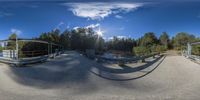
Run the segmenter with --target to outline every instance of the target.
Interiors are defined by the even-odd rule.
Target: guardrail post
[[[187,43],[187,56],[190,57],[191,55],[192,48],[190,43]]]
[[[14,56],[15,54],[17,61],[18,59],[18,40],[16,35],[16,55],[14,51]]]

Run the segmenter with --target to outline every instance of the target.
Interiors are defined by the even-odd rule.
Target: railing
[[[35,57],[39,56],[48,55],[48,50],[39,50],[41,51],[37,50],[39,51],[23,51],[19,52],[19,56],[20,58],[27,57]]]
[[[49,58],[53,58],[63,53],[62,51],[55,51],[54,53],[48,54],[48,51],[46,50],[44,50],[40,51],[20,51],[18,60],[16,57],[16,54],[15,57],[10,57],[11,54],[8,52],[4,53],[4,57],[2,53],[0,53],[1,57],[0,58],[0,62],[12,64],[19,65],[28,64],[40,62],[46,61]],[[9,55],[9,57],[6,57],[6,55]]]
[[[189,54],[185,51],[182,51],[182,56],[184,56],[189,59],[196,61],[200,63],[200,56],[194,55],[187,55]]]
[[[141,60],[145,60],[146,58],[155,57],[155,56],[161,54],[159,53],[153,53],[153,54],[142,56],[137,56],[133,57],[129,58],[131,57],[127,58],[126,57],[112,58],[107,58],[99,56],[97,56],[98,63],[99,62],[114,63],[124,62],[125,63],[130,63],[135,62]]]

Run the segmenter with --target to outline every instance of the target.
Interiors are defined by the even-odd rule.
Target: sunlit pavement
[[[172,56],[172,55],[158,59],[158,60],[146,69],[139,72],[123,73],[119,73],[115,74],[111,73],[100,73],[96,66],[101,66],[94,61],[90,60],[79,54],[74,52],[68,52],[68,53],[57,58],[41,64],[36,64],[27,66],[15,67],[0,63],[0,100],[164,100],[200,100],[200,65],[196,64],[185,58],[181,56]],[[113,77],[116,79],[136,77],[142,73],[147,72],[154,69],[151,73],[142,77],[136,79],[130,80],[115,80],[105,79],[108,75],[113,74],[109,78]],[[98,75],[94,74],[97,73]]]

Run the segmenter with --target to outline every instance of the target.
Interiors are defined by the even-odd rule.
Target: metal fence
[[[103,56],[97,56],[97,61],[99,62],[110,63],[114,64],[115,63],[121,63],[119,62],[127,63],[131,63],[136,62],[142,60],[140,61],[147,59],[145,58],[155,57],[156,55],[160,55],[160,53],[152,53],[154,54],[150,54],[145,56],[141,56],[127,57],[112,58],[101,57]]]
[[[200,63],[200,56],[194,55],[191,54],[191,55],[185,50],[183,51],[182,52],[182,56],[185,56],[187,58]]]
[[[0,62],[14,64],[18,65],[25,64],[40,62],[47,60],[49,58],[54,58],[54,57],[59,55],[61,54],[63,50],[62,49],[61,50],[62,46],[57,44],[44,41],[38,40],[24,39],[20,39],[15,41],[14,42],[16,43],[16,49],[14,50],[9,50],[9,49],[5,47],[6,50],[2,50],[4,51],[0,53]],[[19,41],[28,42],[41,43],[47,45],[47,46],[46,50],[31,50],[29,51],[19,50],[18,43]],[[7,45],[8,43],[9,42],[13,42],[13,41],[14,40],[0,40],[0,42],[6,42]]]

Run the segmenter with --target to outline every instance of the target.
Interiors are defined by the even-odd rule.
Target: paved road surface
[[[42,64],[20,67],[22,68],[15,67],[11,67],[5,64],[0,64],[0,100],[200,100],[200,65],[196,64],[185,58],[181,56],[174,56],[170,55],[165,58],[158,59],[154,64],[150,64],[151,66],[144,70],[139,72],[125,73],[117,73],[117,75],[113,75],[113,73],[109,73],[105,74],[97,73],[103,76],[109,75],[107,76],[117,78],[132,77],[136,77],[142,74],[138,73],[145,73],[153,69],[155,69],[152,72],[145,76],[137,79],[126,81],[116,81],[103,78],[98,76],[91,72],[93,68],[97,68],[98,64],[94,61],[85,58],[77,53],[71,52],[51,61]],[[124,77],[119,77],[122,75]]]

